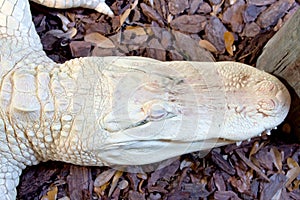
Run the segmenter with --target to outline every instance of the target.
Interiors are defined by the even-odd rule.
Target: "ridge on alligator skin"
[[[25,167],[49,160],[58,160],[80,165],[141,165],[157,162],[186,153],[201,150],[209,150],[214,147],[245,140],[258,135],[265,130],[269,130],[281,123],[286,116],[290,105],[290,96],[283,84],[273,76],[241,63],[229,62],[218,62],[214,63],[181,61],[163,62],[147,58],[135,57],[96,57],[75,59],[62,64],[55,63],[46,56],[32,22],[28,1],[24,0],[0,0],[0,105],[0,199],[15,199],[20,174]],[[80,6],[96,9],[109,15],[113,14],[103,0],[66,1],[62,0],[34,0],[44,5],[65,8]]]

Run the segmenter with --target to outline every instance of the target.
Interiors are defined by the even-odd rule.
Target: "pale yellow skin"
[[[53,62],[44,53],[39,39],[32,23],[28,2],[24,0],[0,0],[0,68],[1,80],[0,101],[1,107],[0,116],[0,199],[15,199],[17,186],[22,169],[27,166],[36,164],[41,161],[56,160],[82,165],[142,165],[160,161],[189,152],[204,150],[253,137],[280,124],[286,116],[289,110],[290,98],[288,91],[279,80],[268,74],[246,65],[233,62],[189,62],[185,61],[163,62],[147,58],[135,57],[99,57],[74,59],[61,65]],[[103,1],[99,1],[100,6],[94,3],[91,7],[110,15],[113,15]],[[73,7],[72,3],[65,6],[64,0],[46,1],[48,6],[61,4],[60,8]]]

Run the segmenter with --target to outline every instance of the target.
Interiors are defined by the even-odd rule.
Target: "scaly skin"
[[[93,9],[101,13],[111,16],[111,17],[115,15],[113,13],[111,10],[107,5],[105,2],[105,0],[62,0],[64,1],[58,0],[60,1],[54,0],[31,0],[34,2],[50,7],[63,9],[75,7],[82,7],[86,8]]]
[[[289,93],[279,80],[268,74],[246,65],[233,62],[210,63],[181,61],[171,62],[162,62],[152,59],[136,57],[100,57],[75,59],[59,65],[47,58],[32,23],[28,2],[24,0],[0,0],[0,66],[1,80],[0,101],[1,105],[0,130],[0,199],[15,199],[17,186],[22,169],[27,166],[36,164],[41,161],[56,160],[82,165],[142,165],[159,161],[193,151],[210,149],[214,147],[253,137],[280,124],[288,113],[290,102]],[[60,5],[61,8],[75,6],[71,4],[65,6],[64,0],[56,1],[46,1],[47,5]],[[98,1],[105,12],[111,15],[103,1]],[[89,8],[95,8],[95,3]]]

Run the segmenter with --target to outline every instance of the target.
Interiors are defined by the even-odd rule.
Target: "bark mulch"
[[[115,14],[115,18],[111,18],[87,9],[56,10],[43,7],[36,4],[31,4],[34,22],[48,56],[57,62],[61,63],[73,58],[87,56],[128,56],[133,55],[150,57],[165,61],[170,60],[180,60],[217,61],[226,60],[242,62],[254,66],[257,59],[266,43],[284,23],[299,7],[299,0],[191,0],[187,1],[177,0],[168,0],[130,1],[107,1]],[[244,141],[239,146],[235,144],[213,149],[210,153],[198,152],[184,155],[174,159],[165,167],[150,172],[140,173],[125,172],[107,167],[84,167],[58,162],[48,162],[27,168],[23,173],[18,190],[18,199],[148,199],[152,200],[165,199],[215,199],[219,200],[258,199],[300,199],[300,169],[299,165],[300,153],[300,145],[290,132],[287,123],[273,131],[271,136],[265,133],[260,137],[253,138],[249,141]]]

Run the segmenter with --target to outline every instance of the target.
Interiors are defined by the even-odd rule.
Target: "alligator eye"
[[[155,121],[164,119],[169,118],[175,115],[171,112],[172,110],[168,103],[163,102],[159,101],[152,101],[145,104],[142,109],[143,111],[146,115],[149,121],[150,120]]]
[[[154,104],[156,105],[152,105],[149,115],[150,119],[158,120],[164,118],[168,113],[163,106],[162,106],[158,104]]]

